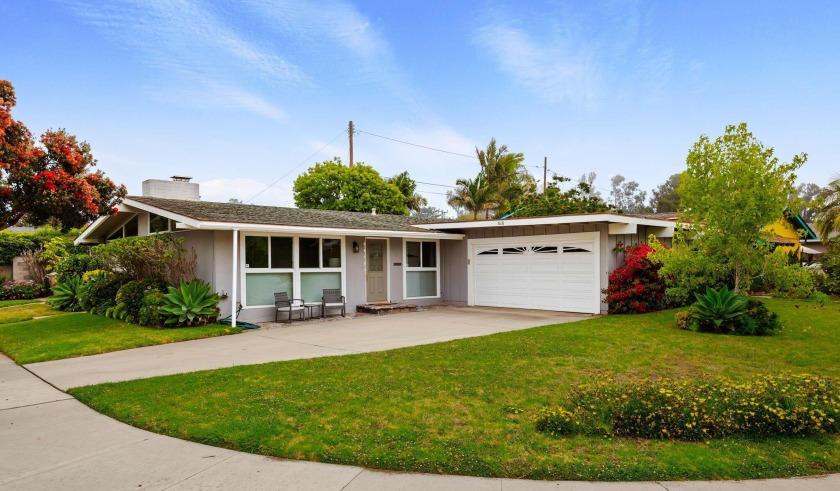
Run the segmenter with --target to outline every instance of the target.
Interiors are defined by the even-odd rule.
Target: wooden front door
[[[367,302],[383,302],[388,300],[387,291],[387,280],[386,247],[387,241],[379,239],[368,239],[366,242],[366,272],[367,294]]]

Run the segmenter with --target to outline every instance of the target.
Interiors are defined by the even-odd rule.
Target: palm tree
[[[518,198],[523,194],[528,192],[528,183],[533,181],[522,164],[525,156],[521,153],[509,153],[506,145],[497,146],[497,141],[493,137],[485,150],[476,149],[476,154],[481,166],[481,171],[486,178],[488,186],[493,188],[497,214],[509,211],[511,201]],[[485,212],[489,216],[489,208]]]
[[[495,204],[495,190],[489,186],[487,179],[481,173],[474,179],[458,179],[456,182],[457,188],[453,191],[449,192],[447,196],[447,203],[454,208],[459,209],[464,209],[473,213],[473,220],[478,220],[478,214],[482,211],[486,211]]]
[[[409,175],[408,171],[405,171],[389,179],[388,182],[396,186],[404,197],[404,203],[409,211],[419,211],[420,209],[428,204],[427,199],[423,197],[416,192],[417,184]]]
[[[818,196],[816,216],[816,225],[822,241],[827,244],[833,233],[840,232],[840,174],[836,174],[828,185]]]

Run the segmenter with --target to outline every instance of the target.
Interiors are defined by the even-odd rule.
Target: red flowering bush
[[[662,310],[665,289],[665,285],[658,275],[660,266],[652,262],[648,257],[653,251],[651,247],[645,244],[634,246],[627,246],[624,251],[625,255],[624,264],[610,274],[608,287],[604,292],[606,296],[605,301],[608,305],[610,313],[644,313]]]

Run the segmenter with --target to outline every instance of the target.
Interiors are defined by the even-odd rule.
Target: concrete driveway
[[[570,322],[590,318],[591,315],[510,309],[467,307],[440,307],[418,312],[377,316],[367,316],[337,321],[277,324],[241,334],[140,348],[84,357],[30,364],[26,368],[62,390],[80,386],[242,365],[379,351],[523,329],[544,325]]]

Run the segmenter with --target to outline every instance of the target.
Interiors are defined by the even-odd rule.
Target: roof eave
[[[278,225],[232,222],[198,222],[194,227],[186,224],[178,226],[178,230],[237,230],[241,232],[272,233],[288,233],[300,235],[331,235],[377,237],[398,237],[428,239],[459,240],[464,238],[464,234],[427,231],[420,230],[416,231],[364,229],[326,227],[311,227],[284,225]]]

